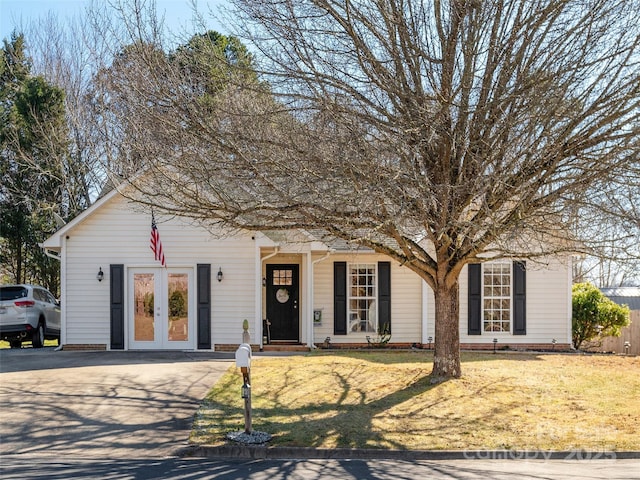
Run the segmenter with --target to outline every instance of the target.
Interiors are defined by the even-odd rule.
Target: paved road
[[[368,460],[259,460],[252,461],[204,459],[200,458],[186,459],[169,458],[165,459],[132,459],[110,460],[79,458],[45,460],[41,457],[33,459],[28,456],[20,458],[11,457],[3,459],[4,466],[0,471],[0,478],[5,480],[42,479],[50,480],[91,479],[110,480],[114,479],[231,480],[344,480],[359,479],[402,480],[423,480],[427,479],[446,480],[458,479],[469,480],[489,479],[498,480],[562,480],[569,479],[592,480],[596,479],[619,480],[640,479],[640,467],[637,461],[631,460],[577,462],[551,461],[495,461],[473,460],[423,461],[416,462]]]
[[[567,461],[563,460],[463,460],[417,461],[372,459],[368,460],[253,460],[176,457],[176,453],[186,445],[193,416],[206,391],[232,363],[228,354],[146,352],[57,352],[49,349],[0,350],[0,476],[3,480],[42,479],[56,480],[69,479],[241,479],[264,480],[293,479],[317,480],[330,479],[511,479],[640,479],[640,460]]]

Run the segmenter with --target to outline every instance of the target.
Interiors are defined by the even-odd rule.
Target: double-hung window
[[[343,261],[335,261],[334,266],[334,302],[333,306],[334,314],[334,335],[378,333],[381,327],[387,333],[391,334],[391,263],[387,261],[354,263],[350,264]]]
[[[526,322],[526,264],[522,261],[515,261],[511,262],[502,260],[468,265],[468,335],[476,335],[502,333],[517,335],[527,335]]]
[[[482,323],[484,332],[502,332],[511,333],[512,311],[512,262],[488,262],[482,265],[482,280],[483,298]]]
[[[350,264],[348,268],[348,317],[349,321],[348,326],[348,332],[377,332],[377,279],[376,264]]]

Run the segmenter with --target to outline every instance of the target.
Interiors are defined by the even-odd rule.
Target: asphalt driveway
[[[232,356],[224,354],[189,352],[68,352],[43,349],[0,350],[0,455],[31,454],[50,455],[59,460],[65,456],[100,458],[155,458],[171,456],[187,444],[193,418],[200,402],[208,390],[232,363]]]

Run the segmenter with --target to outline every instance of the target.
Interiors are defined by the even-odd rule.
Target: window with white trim
[[[512,262],[488,262],[483,265],[482,285],[483,299],[482,319],[484,332],[501,332],[510,333],[511,329],[512,311]]]
[[[376,281],[377,275],[376,268],[376,264],[350,264],[348,268],[348,328],[348,332],[377,332],[377,294]]]

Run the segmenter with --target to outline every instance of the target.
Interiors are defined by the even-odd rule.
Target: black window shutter
[[[390,335],[391,329],[391,262],[378,262],[378,329],[385,329]]]
[[[114,350],[119,350],[124,349],[124,265],[120,264],[112,264],[110,267],[110,348]]]
[[[525,262],[514,261],[513,266],[513,318],[514,322],[513,327],[513,335],[526,335],[526,266]]]
[[[347,266],[346,262],[334,262],[334,335],[347,335]]]
[[[482,273],[481,264],[468,264],[468,335],[481,335],[482,330],[481,326],[482,298],[481,281]]]
[[[211,264],[197,264],[197,339],[198,349],[211,349]]]

